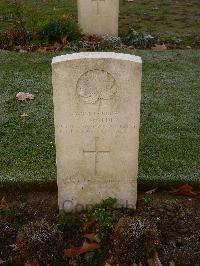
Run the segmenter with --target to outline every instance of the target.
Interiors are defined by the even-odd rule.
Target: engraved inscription
[[[90,104],[94,104],[102,100],[109,100],[113,98],[117,91],[117,88],[116,81],[113,76],[109,73],[103,70],[99,70],[98,69],[94,70],[91,70],[83,74],[79,79],[77,83],[77,92],[78,94],[84,102]]]
[[[125,180],[120,177],[115,177],[115,179],[107,179],[100,177],[100,178],[96,176],[97,177],[91,176],[93,177],[87,176],[88,177],[80,176],[76,176],[70,177],[72,176],[68,176],[64,178],[63,183],[66,184],[71,183],[75,184],[80,183],[88,183],[86,182],[93,183],[97,183],[95,182],[107,184],[112,183],[124,183],[124,181],[134,183],[136,179],[132,178],[133,179],[129,178],[125,179]]]
[[[101,154],[105,154],[110,153],[110,150],[107,150],[99,149],[98,144],[98,139],[100,138],[96,137],[95,138],[95,145],[94,149],[83,150],[83,153],[86,154],[91,154],[95,155],[94,173],[94,176],[97,176],[98,173],[97,172],[98,156],[101,152]]]
[[[112,118],[103,118],[98,121],[93,120],[93,121],[91,122],[95,124],[87,124],[79,126],[70,124],[65,125],[65,126],[61,124],[58,124],[57,127],[60,133],[71,134],[69,135],[76,134],[84,134],[91,133],[95,134],[95,132],[102,133],[110,132],[110,130],[115,130],[116,134],[125,134],[127,131],[132,130],[136,128],[136,126],[134,122],[129,124],[112,124]]]

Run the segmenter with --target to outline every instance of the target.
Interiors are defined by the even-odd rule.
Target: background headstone
[[[118,36],[118,24],[119,4],[119,0],[78,0],[78,16],[79,24],[81,28],[85,34],[93,35],[97,35],[101,36],[107,34],[113,36]]]
[[[135,208],[137,196],[138,149],[139,145],[140,103],[142,63],[140,57],[126,54],[108,53],[81,53],[55,57],[52,62],[53,78],[55,123],[55,127],[57,158],[57,172],[59,197],[59,208],[69,211],[78,209],[82,210],[90,204],[95,204],[108,197],[117,198],[120,206]]]

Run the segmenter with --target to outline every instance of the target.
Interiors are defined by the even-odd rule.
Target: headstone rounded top
[[[52,64],[68,61],[72,60],[85,59],[115,59],[128,61],[132,61],[138,63],[142,63],[142,61],[141,57],[129,54],[120,53],[110,52],[79,52],[81,53],[76,53],[63,55],[55,57],[52,60]]]

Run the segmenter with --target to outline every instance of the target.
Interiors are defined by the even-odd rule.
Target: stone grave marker
[[[137,197],[138,150],[139,145],[140,106],[142,65],[141,58],[133,55],[113,53],[98,52],[90,53],[84,53],[70,54],[53,58],[52,64],[55,129],[57,161],[57,174],[59,209],[67,212],[74,211],[82,211],[108,197],[117,198],[119,207],[135,208]]]
[[[107,34],[113,36],[118,36],[118,24],[119,4],[119,0],[78,0],[78,19],[80,27],[83,31],[86,34],[93,35],[97,35],[101,36]]]

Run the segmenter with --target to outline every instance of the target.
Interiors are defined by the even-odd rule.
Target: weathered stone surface
[[[79,24],[81,28],[85,34],[98,35],[103,35],[107,34],[113,36],[118,36],[118,24],[119,4],[119,0],[78,0],[78,16]]]
[[[94,204],[105,198],[112,197],[118,199],[118,204],[134,208],[136,203],[137,193],[138,154],[139,142],[140,106],[142,64],[140,58],[132,55],[112,53],[80,53],[55,57],[52,62],[53,78],[55,123],[55,127],[57,158],[57,169],[59,208],[68,211],[86,208],[88,204]]]

